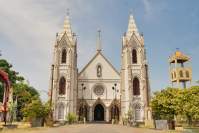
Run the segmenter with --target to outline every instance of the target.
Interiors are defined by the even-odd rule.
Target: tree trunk
[[[191,126],[192,124],[192,117],[191,116],[187,116],[188,121],[188,125]]]

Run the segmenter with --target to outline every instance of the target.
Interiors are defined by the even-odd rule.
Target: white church
[[[144,45],[144,39],[143,35],[139,33],[133,16],[130,14],[127,31],[122,38],[122,46],[121,53],[121,67],[118,72],[111,63],[103,54],[101,49],[100,30],[99,32],[96,52],[94,56],[85,66],[81,71],[78,71],[77,64],[77,39],[71,28],[69,16],[67,16],[64,22],[64,30],[57,34],[54,46],[53,61],[51,72],[50,86],[52,106],[53,106],[53,117],[54,121],[66,121],[68,113],[75,113],[81,121],[83,117],[87,121],[102,121],[109,122],[113,119],[120,121],[126,116],[129,111],[134,116],[134,120],[138,122],[143,122],[146,120],[151,119],[151,112],[149,107],[150,95],[150,90],[148,74],[148,66],[146,56],[146,51]]]

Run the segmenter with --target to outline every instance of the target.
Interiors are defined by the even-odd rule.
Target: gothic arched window
[[[133,81],[133,95],[140,95],[140,86],[139,79],[138,78],[134,78]]]
[[[61,103],[58,108],[58,119],[64,119],[64,110],[65,108],[63,104]]]
[[[59,83],[59,93],[60,95],[64,95],[65,93],[66,81],[64,77],[61,77]]]
[[[98,65],[97,68],[97,77],[101,77],[102,75],[102,69],[101,65]]]
[[[132,51],[132,63],[135,64],[137,63],[137,52],[134,48]]]
[[[62,50],[61,63],[66,63],[66,58],[67,54],[66,49],[64,49]]]

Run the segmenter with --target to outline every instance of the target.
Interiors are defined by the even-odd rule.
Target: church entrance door
[[[104,121],[104,109],[102,105],[101,104],[97,104],[95,107],[94,112],[94,120],[97,121]]]

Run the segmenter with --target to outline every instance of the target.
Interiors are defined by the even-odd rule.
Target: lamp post
[[[82,108],[83,120],[85,124],[86,118],[85,120],[86,116],[84,115],[86,115],[84,109],[84,100],[83,102],[84,98],[84,92],[86,89],[86,88],[83,83],[81,84],[82,88]]]
[[[50,111],[49,115],[51,120],[53,121],[53,113],[52,102],[53,90],[54,86],[53,88],[54,82],[53,84],[54,76],[54,67],[55,67],[53,63],[51,69],[51,75],[52,73],[51,78],[51,82],[50,95]]]
[[[117,97],[116,95],[116,91],[117,93],[118,91],[116,88],[117,85],[116,82],[112,88],[114,90],[115,94],[115,101]]]
[[[116,86],[117,88],[117,86],[116,82],[112,88],[115,94],[114,104],[113,108],[114,106],[113,111],[113,116],[115,120],[116,118],[116,104],[117,96],[117,92],[120,90],[117,90]]]
[[[52,74],[51,77],[51,84],[50,97],[50,107],[52,110],[52,97],[53,93],[52,95],[53,91],[53,85],[54,71],[54,64],[52,64],[51,73]]]

